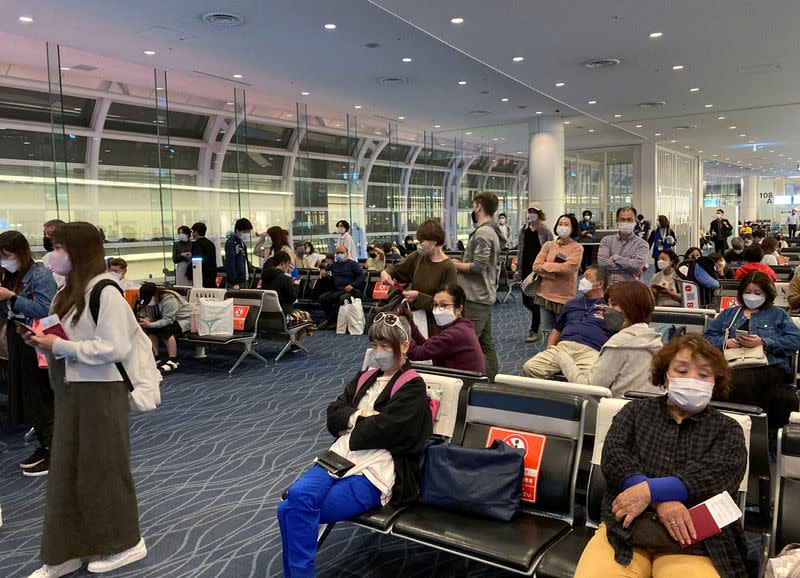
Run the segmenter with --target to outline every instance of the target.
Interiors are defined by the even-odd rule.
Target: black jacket
[[[419,494],[419,458],[425,440],[432,435],[432,421],[425,384],[421,377],[412,378],[390,398],[390,393],[395,380],[412,366],[408,362],[392,378],[376,401],[373,409],[380,414],[364,418],[359,416],[350,437],[350,450],[385,449],[392,454],[396,475],[390,504],[397,505],[417,500]],[[327,426],[330,433],[335,437],[348,428],[348,422],[361,399],[382,373],[378,370],[354,396],[358,378],[364,372],[360,372],[346,385],[344,392],[327,407]]]
[[[265,265],[262,270],[262,289],[276,291],[279,299],[282,311],[286,314],[292,313],[293,306],[297,299],[297,293],[292,278],[276,268]]]
[[[205,237],[200,237],[192,243],[192,257],[198,257],[202,258],[203,288],[216,288],[217,266],[217,252],[216,247],[213,242]]]

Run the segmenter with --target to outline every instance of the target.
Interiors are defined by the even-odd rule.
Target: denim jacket
[[[13,310],[10,310],[10,300],[6,301],[1,304],[2,317],[8,319],[24,317],[28,323],[35,319],[40,319],[48,316],[51,304],[56,292],[56,283],[50,271],[40,263],[34,263],[22,279],[22,289],[15,299]]]
[[[792,355],[800,349],[800,331],[786,311],[778,307],[772,306],[755,311],[750,318],[749,333],[759,336],[764,344],[764,349],[770,366],[780,366],[788,375],[791,371],[789,361]],[[711,322],[704,336],[715,346],[722,349],[724,340],[728,337],[735,337],[735,330],[743,325],[746,318],[741,312],[741,306],[724,310]],[[726,331],[733,321],[733,325],[730,329],[730,335],[726,335]]]

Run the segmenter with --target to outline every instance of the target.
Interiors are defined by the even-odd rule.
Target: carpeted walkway
[[[180,372],[168,378],[162,386],[163,406],[149,414],[131,415],[132,458],[140,511],[140,523],[149,551],[147,559],[107,575],[111,576],[172,578],[251,577],[281,575],[280,538],[275,513],[282,492],[332,440],[325,428],[325,408],[361,366],[367,337],[338,336],[331,331],[316,333],[308,342],[313,355],[293,354],[265,368],[251,357],[232,378],[226,373],[235,358],[234,354],[212,353],[202,361],[183,356]],[[499,570],[386,536],[380,536],[345,523],[335,528],[318,555],[318,574],[325,576],[499,576]],[[0,533],[0,576],[7,578],[26,577],[38,567],[46,478],[24,478],[17,464],[33,450],[23,444],[22,432],[0,435],[8,450],[0,455],[0,505],[4,517]],[[519,301],[495,307],[494,329],[502,372],[521,374],[522,364],[539,349],[521,342],[529,327],[529,314]],[[277,353],[276,345],[264,344],[259,351]],[[72,576],[91,576],[85,570]]]

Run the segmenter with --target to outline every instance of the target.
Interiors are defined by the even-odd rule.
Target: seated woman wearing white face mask
[[[440,332],[426,339],[413,322],[411,313],[405,306],[401,310],[411,324],[412,336],[413,340],[407,355],[411,361],[432,361],[435,366],[485,373],[484,357],[472,323],[468,318],[462,317],[466,296],[461,286],[454,282],[446,285],[434,295],[432,313]]]
[[[725,526],[718,535],[693,543],[698,536],[688,509],[724,491],[735,497],[746,469],[747,455],[742,428],[731,418],[708,406],[710,399],[724,399],[730,388],[730,371],[721,352],[700,336],[692,335],[671,340],[653,359],[651,382],[667,390],[666,396],[631,401],[622,408],[613,420],[604,443],[601,464],[607,487],[602,504],[602,523],[582,554],[575,574],[575,578],[632,576],[639,577],[685,575],[693,578],[718,577],[744,578],[748,575],[745,566],[746,552],[743,527],[738,521]]]

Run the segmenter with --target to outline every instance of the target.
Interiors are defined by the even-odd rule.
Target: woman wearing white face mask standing
[[[17,231],[7,231],[0,234],[0,330],[6,330],[8,353],[7,376],[10,426],[17,427],[24,424],[33,427],[39,444],[33,454],[19,462],[25,476],[42,476],[48,473],[50,451],[53,433],[54,401],[46,369],[40,368],[36,352],[25,345],[16,331],[15,320],[30,326],[35,321],[48,316],[51,302],[56,292],[56,284],[51,273],[44,265],[34,262],[27,239]]]
[[[791,358],[800,348],[800,331],[786,311],[773,305],[777,292],[775,285],[766,274],[756,271],[745,276],[740,282],[737,297],[742,306],[723,310],[711,323],[704,335],[712,344],[721,349],[744,348],[748,349],[763,348],[768,365],[733,368],[733,387],[730,398],[731,402],[755,405],[767,411],[770,428],[775,429],[787,423],[789,412],[797,410],[797,398],[793,394],[787,398],[783,394],[783,384],[794,384],[793,368],[790,363]]]
[[[554,230],[557,236],[556,240],[545,243],[533,264],[533,271],[540,276],[539,291],[533,302],[540,308],[541,327],[542,333],[548,333],[552,329],[564,303],[575,297],[578,271],[581,264],[584,249],[582,245],[574,240],[579,236],[580,230],[575,215],[561,215],[557,221]]]
[[[348,259],[358,262],[358,255],[354,240],[350,232],[350,225],[348,221],[344,220],[340,220],[336,224],[338,234],[338,238],[336,239],[335,246],[343,246],[347,248],[348,252]]]
[[[415,325],[410,311],[405,308],[400,309],[411,324],[413,341],[407,354],[408,358],[413,361],[424,361],[431,360],[435,366],[485,373],[484,357],[472,323],[469,319],[463,317],[463,310],[466,299],[466,295],[462,287],[455,282],[446,285],[434,294],[432,313],[440,332],[426,339]]]
[[[182,226],[177,229],[178,235],[178,239],[173,243],[172,254],[172,260],[175,265],[176,280],[175,284],[181,286],[192,286],[191,269],[192,254],[191,235],[191,229],[187,226]]]
[[[690,544],[697,534],[688,509],[724,491],[735,497],[747,466],[747,453],[742,428],[737,422],[708,405],[711,399],[725,399],[730,387],[730,372],[721,353],[700,336],[692,335],[672,340],[653,358],[651,380],[653,384],[667,390],[666,396],[629,401],[615,416],[604,443],[601,462],[607,488],[602,503],[601,524],[582,554],[574,577],[686,575],[695,578],[744,578],[748,576],[745,565],[746,551],[742,523],[731,523],[713,538]]]

